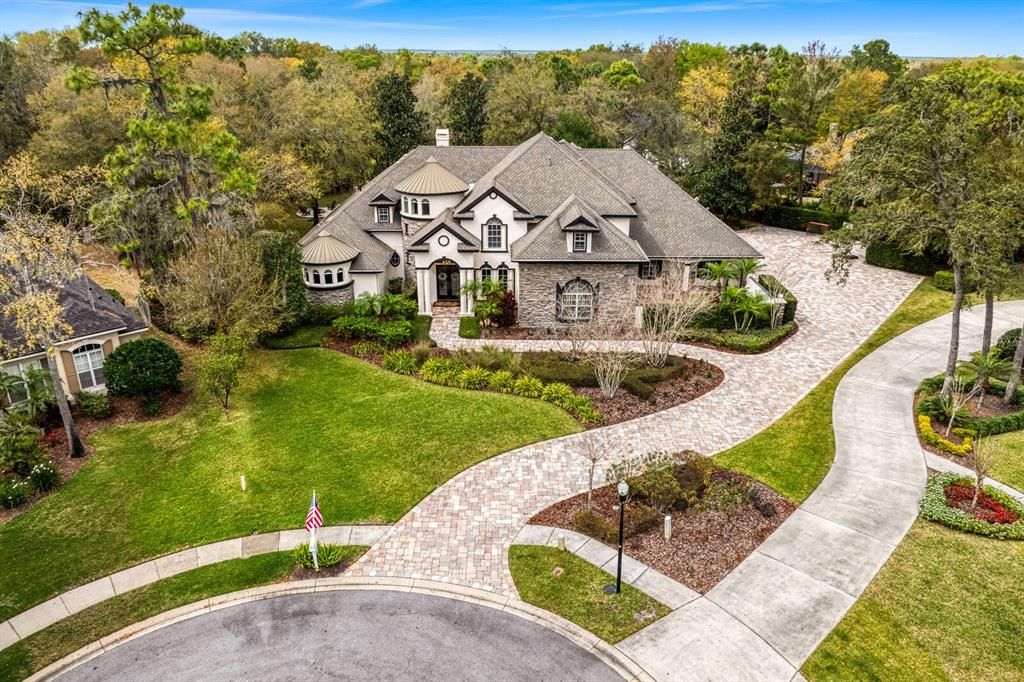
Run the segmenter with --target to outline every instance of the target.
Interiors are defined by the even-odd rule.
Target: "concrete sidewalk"
[[[927,475],[926,460],[916,436],[912,403],[914,391],[922,379],[942,371],[947,357],[950,319],[948,315],[908,331],[866,357],[846,374],[834,395],[833,416],[836,441],[836,460],[818,489],[762,545],[711,591],[620,643],[618,647],[659,680],[789,680],[860,595],[915,520]],[[963,312],[961,346],[964,358],[979,347],[983,321],[982,307]],[[1019,325],[1024,316],[1024,301],[997,304],[995,327],[997,334]]]

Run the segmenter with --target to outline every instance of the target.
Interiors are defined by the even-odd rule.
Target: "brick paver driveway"
[[[797,334],[772,352],[757,356],[732,355],[679,344],[678,353],[706,359],[724,369],[727,378],[717,389],[691,402],[652,415],[600,429],[610,442],[621,444],[622,454],[693,449],[711,455],[751,437],[784,414],[882,323],[916,285],[920,278],[855,262],[846,286],[830,283],[823,277],[830,260],[830,250],[803,233],[762,227],[743,235],[767,257],[767,271],[777,274],[799,299]],[[417,505],[349,571],[355,575],[424,578],[517,594],[508,570],[507,549],[521,526],[536,512],[557,501],[586,489],[587,462],[580,454],[581,435],[577,434],[528,446],[487,460],[459,474]],[[443,345],[464,343],[451,335],[452,324],[436,324],[435,339]],[[542,347],[547,341],[509,343],[519,349]],[[452,434],[452,447],[457,447],[458,435]]]

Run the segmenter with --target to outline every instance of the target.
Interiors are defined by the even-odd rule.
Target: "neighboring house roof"
[[[83,276],[68,283],[61,291],[58,300],[63,309],[62,319],[70,325],[73,330],[67,340],[113,331],[124,333],[144,330],[148,327],[128,308],[112,298],[109,293],[88,277]],[[12,320],[0,315],[0,336],[6,345],[15,350],[19,357],[36,354],[44,350],[40,347],[26,347],[24,337],[17,330]]]
[[[461,194],[467,191],[470,186],[438,162],[436,158],[431,155],[423,165],[395,187],[395,191],[405,194],[428,195]]]
[[[382,271],[394,251],[369,233],[402,230],[400,218],[394,210],[392,224],[377,224],[371,206],[396,200],[398,187],[425,168],[432,174],[439,168],[471,189],[452,211],[448,222],[473,218],[473,206],[494,191],[514,205],[517,219],[544,222],[573,195],[598,216],[629,218],[629,240],[635,242],[650,259],[676,258],[698,260],[762,256],[749,244],[635,151],[624,149],[583,149],[540,133],[515,147],[433,146],[414,148],[323,219],[300,242],[304,247],[323,229],[360,252],[352,266],[352,271]],[[570,253],[564,253],[564,261],[575,260]],[[541,224],[529,228],[531,235]]]
[[[554,212],[512,245],[512,260],[520,262],[646,262],[648,258],[638,243],[624,234],[621,230],[604,218],[585,202],[574,195],[569,195]],[[568,249],[566,231],[585,231],[591,234],[589,252],[573,252]],[[573,225],[590,228],[580,230]]]
[[[454,219],[452,210],[448,208],[431,221],[419,229],[413,236],[413,241],[407,250],[423,252],[428,251],[429,247],[426,242],[432,236],[440,230],[445,229],[454,235],[460,242],[456,248],[460,251],[479,251],[481,246],[480,240],[474,235],[465,229]]]
[[[352,261],[360,254],[359,250],[341,241],[325,229],[321,229],[317,236],[303,246],[301,262],[310,265],[323,265],[344,263]]]

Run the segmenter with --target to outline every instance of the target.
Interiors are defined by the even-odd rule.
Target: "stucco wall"
[[[567,282],[578,277],[590,283],[596,290],[596,318],[598,322],[619,322],[632,325],[634,319],[631,284],[637,275],[637,266],[633,264],[557,264],[521,263],[518,301],[520,326],[534,328],[546,328],[560,326],[556,319],[556,285],[564,286]]]

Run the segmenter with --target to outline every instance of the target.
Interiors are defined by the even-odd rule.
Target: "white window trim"
[[[495,222],[495,218],[491,218],[483,225],[483,236],[484,250],[493,252],[498,251],[505,251],[506,227],[503,223]],[[490,228],[497,227],[499,230],[499,247],[492,247],[490,240]]]
[[[384,224],[391,222],[391,208],[386,206],[376,206],[376,222]],[[385,218],[382,221],[382,211]]]
[[[102,344],[91,342],[75,347],[71,352],[77,380],[80,390],[102,390],[105,386],[105,374],[103,374],[102,381],[97,380],[97,369],[102,373],[105,357]],[[82,380],[83,373],[91,376],[92,385],[86,387]],[[79,358],[88,363],[85,369],[80,368]],[[95,356],[98,352],[100,361],[98,367],[95,363]]]
[[[576,231],[572,233],[572,253],[585,253],[589,251],[589,235],[585,232]],[[578,244],[580,239],[582,239],[582,244]],[[582,246],[582,248],[578,248],[578,246]]]
[[[30,368],[42,369],[40,360],[36,359],[30,359],[17,362],[13,362],[0,367],[0,372],[8,375],[20,377],[24,383],[26,371]],[[28,400],[28,393],[27,384],[25,384],[25,398],[21,400],[15,401],[9,391],[1,395],[8,405],[13,407],[22,404]]]
[[[590,322],[594,316],[594,298],[595,294],[593,286],[589,282],[573,280],[565,285],[560,294],[559,309],[561,321],[566,322]],[[569,287],[576,284],[588,287],[587,291],[568,291]],[[586,316],[581,316],[581,311],[587,311]],[[571,310],[573,314],[566,314]]]

